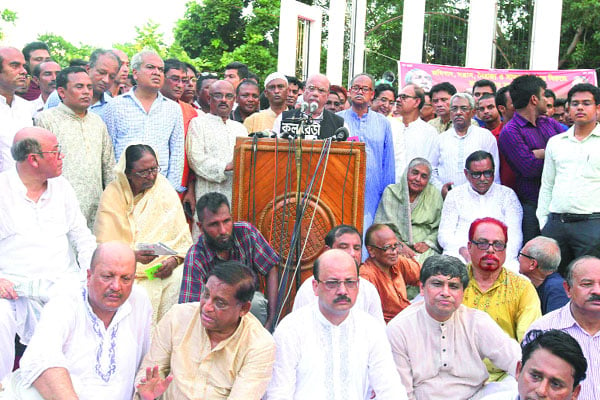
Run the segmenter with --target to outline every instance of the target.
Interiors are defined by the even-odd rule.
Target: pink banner
[[[513,79],[521,75],[532,74],[541,77],[546,83],[549,89],[553,90],[557,97],[567,97],[567,93],[574,84],[587,82],[597,86],[597,79],[595,70],[591,69],[563,70],[520,70],[498,69],[479,69],[429,64],[398,62],[399,77],[399,85],[402,87],[409,83],[414,83],[428,90],[435,84],[447,81],[453,84],[459,92],[471,92],[473,85],[477,80],[486,79],[493,81],[498,89],[511,83]]]

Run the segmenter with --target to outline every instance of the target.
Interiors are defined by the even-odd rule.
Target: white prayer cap
[[[267,77],[265,81],[265,89],[266,89],[268,84],[272,81],[276,79],[281,79],[288,83],[286,75],[280,72],[274,72],[267,76]]]

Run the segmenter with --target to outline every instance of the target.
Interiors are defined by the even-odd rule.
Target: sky
[[[161,24],[160,32],[164,33],[165,43],[170,44],[173,39],[172,31],[176,21],[184,16],[186,0],[170,0],[162,2],[155,0],[105,0],[95,1],[57,0],[1,0],[0,10],[6,8],[18,13],[15,26],[1,21],[5,36],[1,44],[21,48],[27,43],[35,40],[39,34],[50,33],[62,36],[75,45],[82,43],[97,47],[110,48],[115,43],[133,42],[136,35],[135,27],[144,25],[149,19]]]

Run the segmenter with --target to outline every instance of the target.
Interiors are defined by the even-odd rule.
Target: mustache
[[[595,294],[591,294],[587,301],[600,301],[600,295]]]
[[[339,295],[334,301],[334,303],[337,303],[343,301],[351,302],[351,299],[346,295]]]
[[[112,290],[104,294],[104,297],[109,297],[115,295],[116,295],[120,298],[124,297],[123,296],[123,294],[118,292],[112,291]]]
[[[483,260],[492,260],[498,262],[499,262],[499,258],[496,255],[492,254],[488,254],[490,255],[486,255],[481,258]]]

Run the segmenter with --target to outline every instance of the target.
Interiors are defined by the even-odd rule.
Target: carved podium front
[[[253,223],[281,256],[283,264],[289,256],[293,237],[297,236],[291,253],[293,260],[287,264],[294,270],[299,265],[304,274],[297,273],[294,280],[298,283],[312,274],[308,269],[324,248],[324,237],[331,228],[342,223],[352,225],[362,232],[364,201],[364,188],[366,157],[363,143],[353,142],[332,142],[321,140],[237,138],[234,156],[234,176],[232,198],[232,214],[235,220],[244,220]]]

